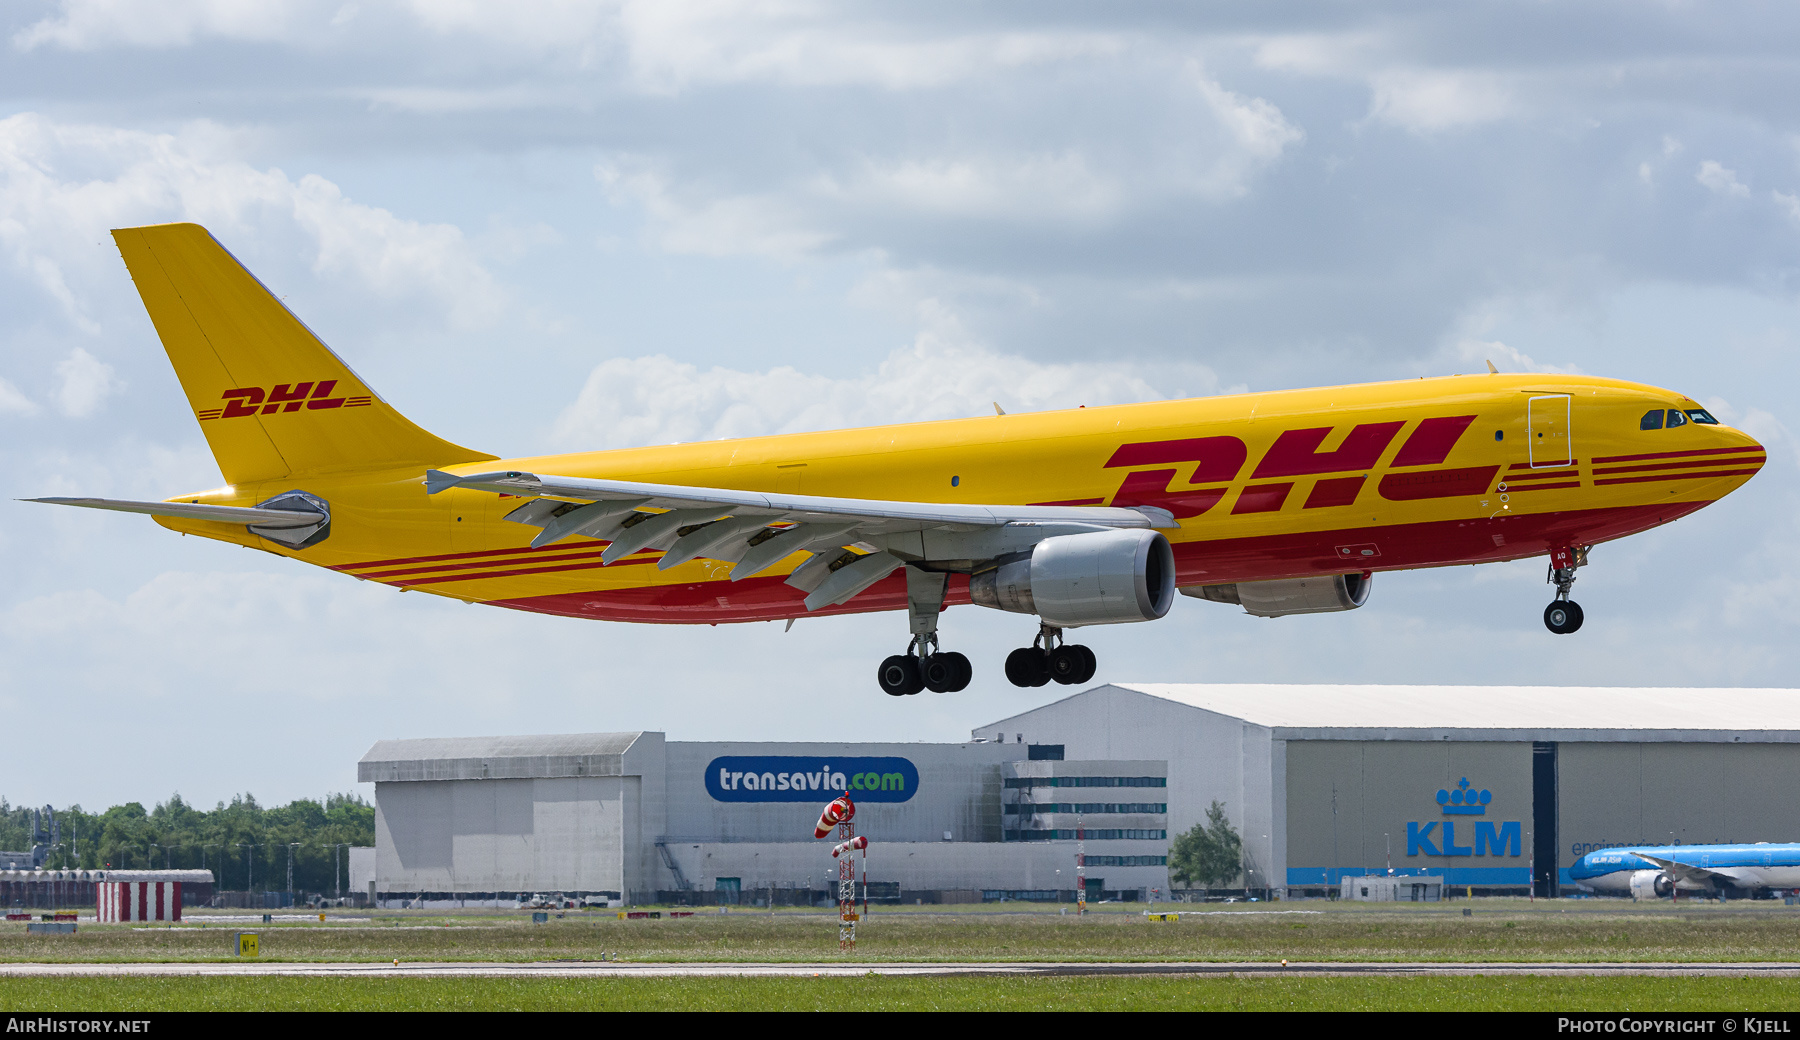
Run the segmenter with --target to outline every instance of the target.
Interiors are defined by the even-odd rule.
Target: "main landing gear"
[[[909,565],[906,570],[909,618],[913,637],[905,653],[885,658],[878,670],[878,682],[884,692],[895,697],[918,694],[923,688],[942,693],[958,692],[966,688],[972,677],[972,666],[967,657],[959,652],[943,652],[938,648],[937,619],[942,610],[948,579],[945,573],[924,571]]]
[[[1095,654],[1084,645],[1062,643],[1062,629],[1044,624],[1032,646],[1013,650],[1005,662],[1005,672],[1009,681],[1019,687],[1040,687],[1053,680],[1061,684],[1077,684],[1090,681],[1098,668]]]
[[[1544,624],[1554,634],[1572,634],[1581,627],[1584,619],[1582,608],[1570,598],[1570,590],[1576,578],[1576,569],[1587,562],[1587,547],[1552,551],[1547,582],[1556,586],[1555,600],[1544,609]]]
[[[941,693],[959,692],[967,687],[972,677],[972,665],[966,656],[958,652],[943,652],[938,650],[934,633],[929,642],[930,652],[915,655],[914,648],[925,649],[916,638],[910,645],[906,654],[889,656],[882,662],[878,671],[878,681],[883,691],[891,696],[904,696],[916,694],[925,689]]]

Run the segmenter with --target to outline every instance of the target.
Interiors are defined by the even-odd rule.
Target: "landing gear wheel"
[[[940,693],[958,692],[966,688],[972,677],[972,666],[966,656],[957,652],[941,652],[929,655],[921,661],[920,668],[925,688]]]
[[[1077,677],[1069,681],[1073,684],[1079,684],[1088,682],[1093,678],[1097,670],[1097,658],[1093,651],[1084,645],[1076,645],[1072,648],[1081,654],[1084,664]]]
[[[917,694],[924,686],[918,658],[910,655],[892,655],[883,661],[878,670],[878,682],[884,692],[895,697]]]
[[[1049,654],[1048,664],[1051,677],[1060,684],[1078,684],[1090,680],[1097,668],[1097,661],[1092,651],[1085,646],[1074,644],[1065,644]]]
[[[1047,657],[1042,651],[1034,647],[1024,647],[1012,651],[1006,660],[1005,673],[1009,681],[1020,687],[1038,687],[1050,682],[1051,675]]]
[[[1572,600],[1553,601],[1544,611],[1544,622],[1549,631],[1556,634],[1570,634],[1581,628],[1584,618],[1582,608]]]

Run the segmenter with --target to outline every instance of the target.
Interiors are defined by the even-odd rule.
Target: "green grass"
[[[848,961],[873,964],[892,961],[1295,960],[1440,961],[1707,961],[1800,960],[1800,912],[1777,905],[1647,911],[1624,903],[1569,911],[1554,904],[1520,905],[1478,909],[1471,918],[1451,910],[1336,908],[1308,917],[1217,914],[1169,923],[1149,923],[1136,914],[935,915],[877,910],[863,925],[854,955],[837,951],[835,918],[820,914],[702,913],[691,918],[657,921],[570,917],[535,926],[520,915],[385,915],[367,924],[251,924],[221,922],[200,930],[196,915],[181,929],[83,925],[75,936],[28,936],[21,925],[0,926],[0,961],[189,961],[230,959],[235,930],[259,931],[264,961],[520,961],[598,958],[607,953],[635,961]]]
[[[319,1010],[366,1011],[707,1010],[928,1011],[1122,1010],[1453,1011],[1747,1011],[1792,1009],[1800,998],[1800,981],[1764,978],[1506,977],[1422,978],[1181,978],[1161,977],[921,978],[865,976],[853,978],[660,978],[574,979],[508,978],[86,978],[52,977],[0,980],[0,1010],[21,1012]]]

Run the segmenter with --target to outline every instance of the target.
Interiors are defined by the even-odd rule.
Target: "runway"
[[[1800,977],[1800,962],[1582,963],[1491,962],[1487,963],[1292,962],[1285,967],[1278,962],[1155,962],[775,963],[580,961],[456,963],[452,962],[342,962],[328,963],[234,961],[178,963],[0,963],[0,979],[51,976],[165,976],[448,977],[559,977],[585,979],[649,977],[773,977],[944,976],[1039,977],[1060,976],[1329,977],[1532,976],[1673,976]]]

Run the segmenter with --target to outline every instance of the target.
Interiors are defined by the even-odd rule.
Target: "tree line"
[[[54,809],[60,832],[44,864],[44,869],[138,869],[201,868],[211,870],[219,890],[285,891],[291,852],[294,890],[332,895],[340,883],[348,892],[348,856],[344,847],[374,845],[374,807],[355,794],[331,794],[323,801],[302,798],[283,806],[264,808],[247,792],[209,811],[193,807],[176,794],[148,811],[136,801],[93,814],[78,805]],[[23,852],[32,849],[33,808],[14,806],[0,797],[0,849]],[[39,843],[51,843],[40,832]]]

